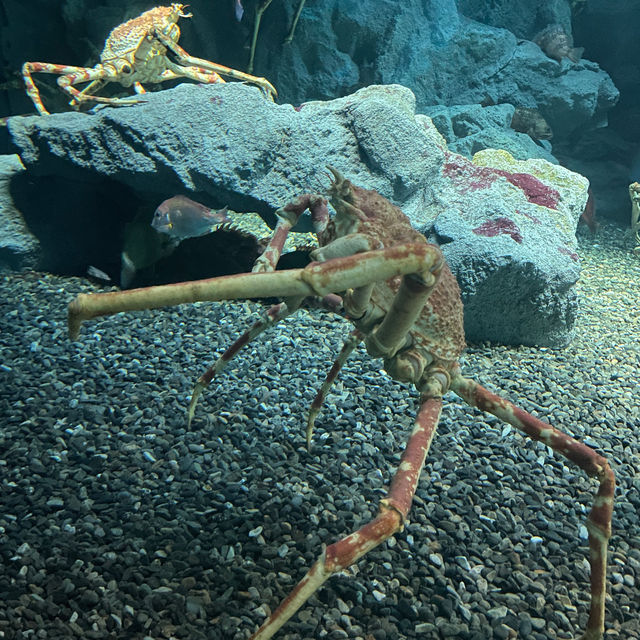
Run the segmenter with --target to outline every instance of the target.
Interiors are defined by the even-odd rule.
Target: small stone
[[[486,615],[493,621],[499,620],[505,617],[508,613],[507,607],[503,606],[498,606],[488,610]]]
[[[97,604],[100,600],[99,595],[94,591],[90,589],[86,589],[82,594],[80,598],[80,602],[84,605],[92,607]]]
[[[336,602],[336,606],[337,606],[339,611],[343,614],[347,614],[350,612],[350,608],[341,598],[337,598]]]
[[[443,566],[443,560],[441,555],[436,553],[432,553],[430,554],[429,555],[429,559],[435,566],[439,568]]]
[[[535,631],[543,631],[546,625],[546,621],[544,619],[540,618],[536,618],[532,617],[533,618],[530,618],[531,625]]]

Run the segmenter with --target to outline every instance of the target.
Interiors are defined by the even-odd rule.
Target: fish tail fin
[[[133,279],[136,272],[136,268],[133,262],[129,257],[126,252],[121,252],[121,265],[120,284],[121,288],[127,288]]]
[[[584,52],[584,47],[576,47],[571,49],[569,55],[568,54],[569,59],[573,62],[576,63],[580,61]]]
[[[229,210],[228,207],[229,206],[225,206],[221,209],[216,211],[215,214],[221,223],[227,223],[231,221],[228,215],[227,215]]]

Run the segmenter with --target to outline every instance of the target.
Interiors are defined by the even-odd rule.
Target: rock
[[[503,104],[484,107],[478,104],[448,106],[441,105],[428,107],[424,110],[444,137],[450,150],[471,158],[476,152],[489,148],[502,149],[510,152],[515,158],[523,160],[538,157],[557,164],[557,160],[550,151],[551,144],[544,141],[536,142],[528,135],[513,130],[510,125],[515,109],[512,104]]]
[[[30,268],[35,268],[38,259],[39,245],[37,238],[32,234],[21,214],[15,206],[10,189],[11,178],[25,169],[19,157],[15,155],[0,155],[0,272],[7,270],[13,271]]]
[[[518,161],[505,151],[486,150],[475,155],[472,163],[456,155],[451,155],[443,171],[451,177],[449,185],[453,192],[439,194],[447,203],[435,220],[432,230],[461,286],[465,311],[465,328],[468,339],[555,346],[569,342],[577,311],[575,286],[579,273],[579,260],[576,251],[575,227],[587,197],[587,179],[557,165],[538,159]],[[476,306],[476,301],[491,299],[491,305]],[[473,235],[483,236],[484,242],[475,242]]]
[[[30,181],[83,182],[87,191],[91,184],[109,184],[115,198],[159,202],[176,193],[200,194],[196,199],[217,208],[227,205],[235,211],[256,211],[273,223],[273,212],[296,195],[322,187],[321,166],[332,165],[359,186],[375,189],[400,207],[418,228],[443,244],[443,250],[459,280],[466,306],[465,329],[472,340],[496,340],[500,342],[548,345],[566,344],[570,337],[576,309],[574,286],[578,273],[574,231],[586,199],[586,179],[543,160],[517,161],[507,152],[480,152],[472,161],[450,151],[427,115],[416,115],[414,93],[398,85],[371,86],[337,100],[310,102],[295,108],[266,101],[258,89],[236,83],[210,86],[185,85],[148,95],[145,103],[132,108],[104,108],[95,115],[68,113],[45,117],[11,118],[8,124],[12,142],[27,168]],[[84,235],[83,250],[99,253],[103,246],[112,246],[121,235],[123,211],[104,205],[101,214],[76,199],[74,210],[85,212],[85,225],[106,230],[92,248]],[[68,208],[64,200],[47,211],[48,219],[64,219]]]
[[[538,108],[549,123],[557,138],[567,137],[574,131],[605,124],[607,111],[617,102],[618,92],[610,78],[597,64],[584,59],[577,64],[551,60],[529,39],[552,20],[568,26],[569,18],[558,0],[542,15],[529,4],[524,11],[522,2],[516,5],[522,9],[520,21],[514,19],[517,9],[508,10],[503,2],[488,18],[492,23],[515,28],[515,33],[460,16],[454,0],[405,1],[401,3],[376,0],[326,0],[322,10],[312,11],[308,6],[302,12],[293,42],[283,48],[260,46],[258,54],[263,68],[280,93],[281,98],[296,104],[315,97],[324,99],[351,92],[363,83],[399,83],[412,89],[416,96],[418,111],[423,112],[428,106],[479,103],[489,96],[495,104],[508,103],[523,107]],[[284,26],[290,22],[296,3],[283,3],[282,7],[273,8],[263,24],[263,42],[276,41]],[[481,11],[472,10],[469,14],[480,19],[487,6]],[[509,14],[500,17],[501,10]]]
[[[458,11],[465,16],[491,26],[509,29],[518,37],[531,39],[534,34],[549,24],[561,24],[569,34],[571,30],[571,12],[570,3],[565,0],[548,0],[544,2],[533,4],[528,0],[494,0],[490,3],[480,0],[457,0]]]

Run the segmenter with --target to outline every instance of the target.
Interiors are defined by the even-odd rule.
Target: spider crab
[[[629,185],[629,193],[632,205],[631,218],[631,231],[634,235],[637,245],[633,250],[634,254],[640,255],[640,183],[635,182]]]
[[[77,338],[83,320],[124,311],[147,309],[198,301],[211,301],[256,297],[283,298],[236,341],[198,381],[188,412],[191,420],[199,394],[242,347],[279,320],[295,312],[309,296],[347,317],[355,326],[313,402],[307,424],[307,441],[311,436],[314,419],[333,380],[355,346],[363,340],[370,356],[383,358],[386,371],[395,379],[413,383],[420,394],[420,408],[397,470],[375,519],[327,547],[306,575],[253,635],[253,640],[268,640],[332,574],[339,572],[403,528],[424,462],[441,414],[443,395],[450,389],[471,405],[497,416],[535,440],[541,441],[598,480],[599,488],[587,521],[589,536],[591,576],[591,608],[583,640],[601,640],[604,628],[607,544],[610,536],[615,478],[607,460],[588,447],[462,375],[458,359],[464,348],[462,305],[458,285],[440,251],[413,228],[402,211],[374,191],[358,188],[330,167],[333,177],[328,194],[336,215],[330,218],[326,198],[317,194],[301,195],[277,211],[278,221],[271,240],[250,273],[120,292],[79,295],[69,306],[70,337]],[[314,261],[305,268],[275,271],[287,233],[308,208],[320,246],[310,254]]]
[[[157,83],[183,77],[203,83],[215,83],[224,82],[221,75],[258,85],[271,100],[277,95],[275,89],[267,80],[203,59],[191,56],[177,44],[180,36],[179,19],[192,17],[191,13],[183,12],[187,5],[174,3],[169,6],[157,6],[114,28],[107,38],[98,64],[91,68],[39,62],[25,62],[21,69],[27,93],[33,102],[39,114],[45,115],[49,113],[44,106],[31,74],[35,72],[42,73],[59,74],[58,85],[71,96],[71,105],[76,107],[81,103],[90,101],[115,105],[129,105],[141,102],[141,97],[113,98],[98,96],[93,93],[108,82],[116,82],[125,87],[133,86],[136,93],[145,94],[143,83]],[[73,86],[85,82],[90,83],[80,90]]]

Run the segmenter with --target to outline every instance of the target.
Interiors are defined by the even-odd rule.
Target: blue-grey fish
[[[156,231],[180,240],[204,235],[214,230],[229,221],[226,207],[218,211],[214,211],[184,196],[179,195],[166,200],[159,205],[155,212],[151,225]]]
[[[111,282],[111,277],[106,273],[100,269],[90,264],[87,268],[87,276],[106,282]]]

